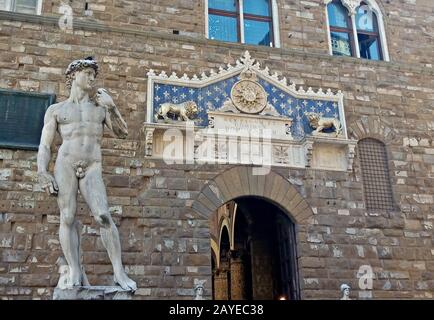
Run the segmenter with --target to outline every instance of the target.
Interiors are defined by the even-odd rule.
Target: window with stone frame
[[[208,5],[207,20],[208,29],[207,34],[209,39],[232,42],[238,42],[248,44],[278,47],[278,34],[276,34],[276,26],[272,23],[277,23],[275,18],[277,5],[275,0],[207,0]]]
[[[330,50],[332,55],[350,56],[372,60],[389,60],[388,56],[384,30],[381,13],[374,0],[324,0],[327,5],[327,16],[329,29],[330,43]]]
[[[0,0],[0,10],[11,11],[20,13],[33,14],[41,14],[41,10],[42,0]]]
[[[386,147],[383,142],[372,138],[366,138],[358,141],[358,152],[362,176],[366,209],[370,211],[391,211],[395,208],[394,203],[390,177],[389,170],[387,152]]]

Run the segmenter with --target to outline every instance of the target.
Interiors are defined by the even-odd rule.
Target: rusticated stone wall
[[[56,11],[56,5],[44,4],[45,18],[0,13],[0,87],[17,90],[56,93],[58,102],[68,96],[63,71],[72,59],[94,55],[102,67],[96,85],[108,88],[128,124],[130,133],[126,140],[115,139],[108,132],[103,140],[103,166],[112,214],[119,228],[122,239],[123,258],[128,272],[138,283],[137,299],[193,298],[194,279],[205,279],[205,295],[210,298],[211,282],[211,259],[207,213],[192,208],[206,182],[229,168],[224,166],[169,166],[145,157],[142,124],[145,119],[146,91],[146,73],[150,68],[192,75],[236,61],[247,48],[255,59],[300,85],[343,90],[345,97],[344,105],[350,136],[356,139],[372,136],[386,142],[393,193],[398,209],[393,212],[366,212],[364,204],[363,189],[357,155],[352,173],[314,170],[273,168],[273,172],[288,181],[306,201],[311,212],[298,223],[298,244],[302,294],[307,299],[338,299],[339,285],[344,282],[351,284],[353,298],[432,298],[434,290],[434,259],[432,227],[434,219],[434,140],[434,73],[432,69],[433,52],[429,35],[433,28],[430,13],[433,9],[430,1],[401,1],[381,4],[387,13],[386,26],[392,63],[328,56],[325,29],[317,20],[324,9],[297,1],[286,1],[280,14],[282,25],[282,49],[228,44],[204,40],[202,6],[190,6],[191,1],[179,1],[179,13],[171,9],[174,1],[151,6],[150,17],[135,16],[142,26],[129,20],[132,15],[125,7],[115,7],[101,1],[93,5],[94,17],[108,26],[102,27],[88,19],[86,23],[76,23],[72,34],[58,29],[57,18],[46,17]],[[0,149],[0,297],[11,299],[50,299],[58,278],[56,260],[61,253],[58,237],[59,216],[55,199],[43,194],[36,182],[36,152]],[[90,282],[94,284],[111,284],[111,267],[98,235],[98,231],[86,205],[80,200],[77,215],[84,225],[83,234],[84,261]],[[371,265],[375,275],[373,291],[358,291],[357,272],[360,265]],[[192,37],[172,35],[172,28],[194,33]],[[298,16],[305,6],[314,18]],[[287,33],[294,33],[288,40]]]
[[[156,1],[152,0],[133,1],[98,0],[98,2],[92,1],[75,1],[68,3],[73,9],[75,18],[91,22],[96,22],[111,26],[132,28],[136,30],[153,31],[172,34],[174,31],[200,39],[205,38],[205,0],[199,0]],[[433,15],[434,5],[431,0],[397,0],[393,1],[375,0],[383,13],[386,32],[391,59],[393,61],[418,63],[431,66],[434,59],[434,46],[432,41],[434,36]],[[282,48],[293,48],[313,53],[328,53],[328,49],[324,0],[277,0]],[[57,1],[43,1],[43,15],[59,15],[59,7],[63,2]],[[90,16],[85,14],[85,2],[92,13]]]

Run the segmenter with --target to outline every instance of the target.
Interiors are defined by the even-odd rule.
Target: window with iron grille
[[[27,149],[37,151],[44,122],[44,118],[45,112],[49,106],[55,102],[55,94],[48,94],[16,91],[0,89],[0,148]]]
[[[389,211],[394,209],[394,204],[392,191],[389,172],[387,154],[385,145],[381,141],[370,138],[359,140],[358,145],[358,150],[361,168],[364,191],[366,207],[367,210],[384,210]]]

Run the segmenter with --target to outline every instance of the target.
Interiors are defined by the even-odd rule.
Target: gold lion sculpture
[[[319,113],[309,112],[305,113],[311,127],[315,129],[312,134],[317,134],[321,132],[325,129],[332,128],[334,128],[336,135],[336,137],[340,135],[342,131],[342,126],[339,120],[335,118],[324,117]]]
[[[162,118],[167,122],[169,119],[168,114],[171,114],[177,117],[178,120],[188,121],[193,119],[197,116],[198,112],[198,107],[194,101],[188,101],[178,104],[166,103],[161,104],[155,116],[155,122]]]

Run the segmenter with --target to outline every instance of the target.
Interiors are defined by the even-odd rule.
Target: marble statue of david
[[[51,105],[45,114],[44,123],[37,159],[39,182],[46,191],[56,196],[60,212],[60,226],[59,235],[61,246],[69,268],[66,281],[67,287],[82,286],[87,281],[81,264],[80,236],[75,215],[78,189],[84,198],[100,228],[100,232],[103,244],[106,248],[114,270],[114,281],[124,289],[135,291],[137,288],[136,283],[127,276],[122,265],[120,240],[118,231],[110,215],[106,191],[102,177],[102,168],[101,141],[105,125],[120,138],[125,138],[128,133],[126,123],[105,89],[98,89],[94,98],[90,97],[98,70],[98,63],[91,57],[80,60],[75,60],[68,67],[66,72],[67,84],[71,89],[69,98],[62,102]],[[54,169],[54,176],[48,172],[48,166],[51,156],[51,145],[57,131],[62,139]]]

